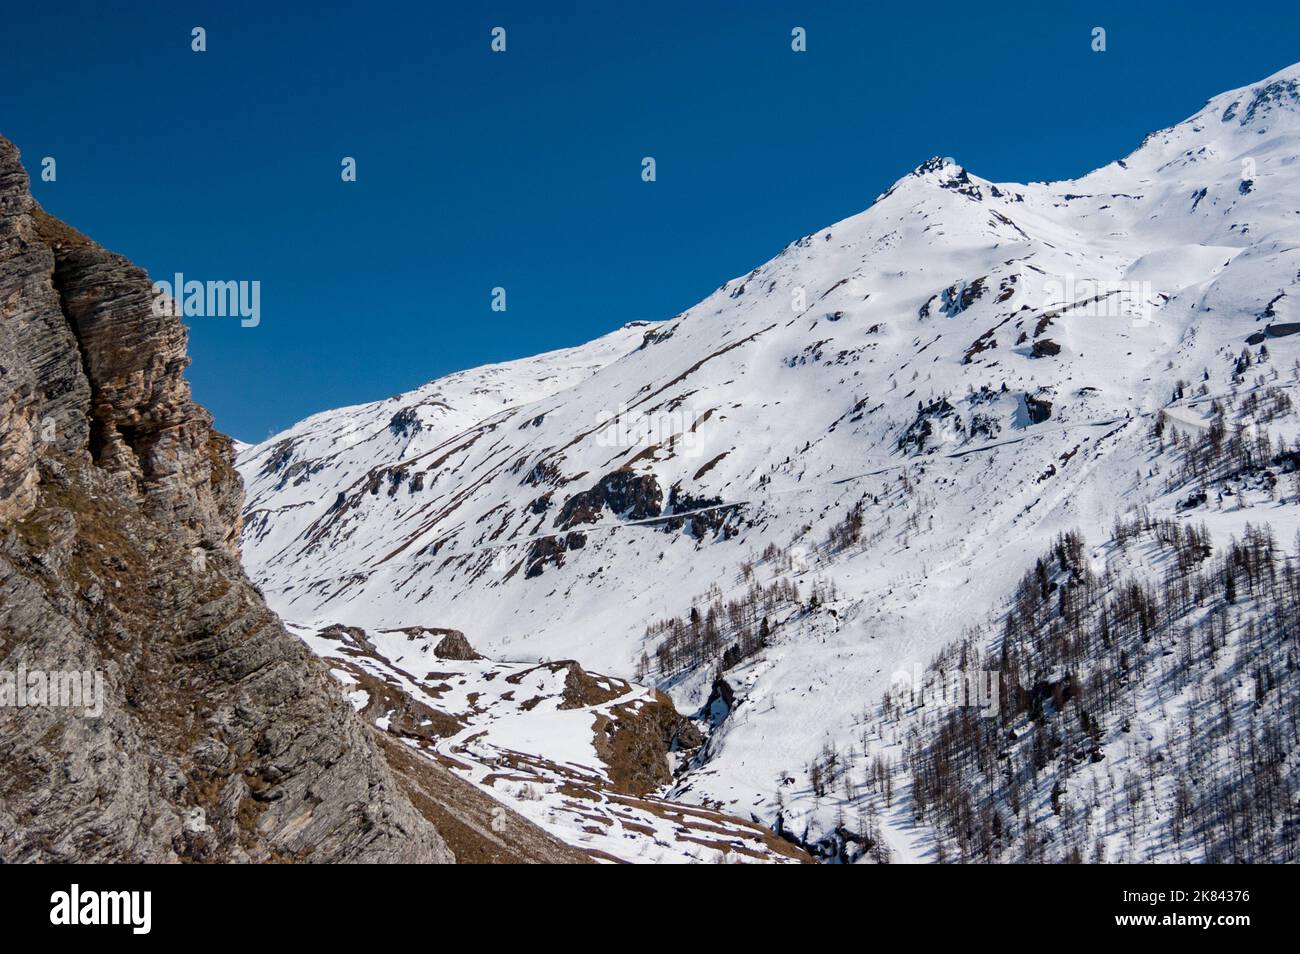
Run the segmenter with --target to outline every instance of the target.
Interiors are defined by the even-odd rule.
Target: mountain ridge
[[[1256,403],[1291,390],[1300,278],[1300,114],[1295,67],[1212,99],[1189,119],[1152,134],[1133,153],[1078,178],[1050,183],[991,183],[944,159],[922,162],[865,210],[790,243],[771,260],[726,282],[690,310],[619,340],[622,352],[572,369],[572,384],[458,427],[398,433],[369,418],[364,454],[326,434],[358,422],[341,413],[246,450],[238,461],[251,493],[243,544],[250,571],[285,618],[316,628],[338,623],[380,630],[418,625],[457,628],[494,659],[574,659],[605,674],[655,685],[707,729],[703,749],[679,768],[666,796],[748,813],[808,844],[846,844],[841,813],[865,812],[854,844],[889,842],[897,858],[931,857],[940,835],[919,835],[859,784],[834,800],[812,778],[822,745],[834,745],[859,773],[881,756],[902,773],[902,743],[862,738],[865,713],[890,690],[893,673],[925,666],[969,630],[1003,614],[1022,574],[1067,530],[1111,527],[1144,507],[1180,520],[1205,519],[1215,552],[1243,534],[1246,515],[1205,500],[1190,509],[1168,484],[1187,450],[1152,436],[1157,429],[1198,439],[1230,420],[1288,448],[1297,435],[1286,415],[1263,421]],[[1279,539],[1289,539],[1295,516],[1287,495],[1262,500],[1253,484],[1240,499],[1266,505]],[[1094,561],[1120,560],[1108,541],[1094,541]],[[1285,451],[1268,465],[1274,484],[1289,466]]]
[[[415,772],[385,751],[385,741],[357,717],[320,661],[286,631],[238,565],[242,494],[229,438],[217,433],[185,383],[186,330],[175,316],[157,313],[146,273],[45,213],[33,199],[15,146],[0,138],[0,557],[0,862],[453,862],[459,855],[481,860],[589,860],[434,765]],[[457,805],[457,824],[447,825],[446,805]]]

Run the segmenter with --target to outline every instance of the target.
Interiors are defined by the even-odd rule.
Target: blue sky
[[[157,277],[261,281],[261,323],[251,329],[230,318],[192,319],[190,380],[222,430],[255,441],[317,410],[390,396],[453,370],[581,343],[634,319],[669,318],[798,237],[863,209],[897,178],[931,155],[947,155],[994,181],[1073,177],[1131,151],[1147,132],[1182,119],[1218,92],[1263,78],[1300,58],[1300,12],[1291,4],[998,3],[875,4],[860,2],[426,3],[26,3],[7,7],[0,36],[0,133],[18,143],[42,205]],[[57,182],[38,180],[43,156],[57,159]],[[340,181],[342,157],[357,159],[357,182]],[[207,29],[207,53],[190,50],[193,26]],[[789,49],[794,26],[807,29],[808,52]],[[640,180],[643,156],[656,157],[657,182]],[[488,48],[494,26],[506,28],[507,52]],[[1107,29],[1106,53],[1089,48],[1095,25]],[[507,312],[489,308],[496,285],[507,289]]]

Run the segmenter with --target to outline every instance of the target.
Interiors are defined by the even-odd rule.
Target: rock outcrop
[[[449,791],[461,784],[438,766],[421,764],[418,800],[405,755],[391,755],[347,703],[339,685],[267,607],[238,564],[242,486],[232,466],[231,441],[213,430],[209,414],[193,402],[185,378],[187,333],[177,317],[155,314],[146,273],[44,213],[33,200],[15,146],[0,137],[0,862],[49,861],[356,861],[451,862],[455,854],[437,829],[429,772]]]
[[[668,759],[668,752],[694,750],[704,743],[704,736],[692,722],[678,713],[669,697],[657,690],[651,702],[617,706],[612,709],[612,717],[599,719],[596,727],[595,744],[597,752],[608,767],[612,786],[615,790],[635,795],[644,795],[672,781],[673,775]]]
[[[475,660],[483,658],[480,654],[475,651],[464,634],[456,630],[444,630],[445,634],[436,646],[434,652],[438,658],[465,661]]]

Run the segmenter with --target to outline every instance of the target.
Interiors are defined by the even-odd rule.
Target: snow
[[[438,658],[433,650],[441,633],[369,631],[359,638],[351,631],[290,625],[290,630],[312,648],[345,684],[356,684],[360,677],[373,678],[415,702],[451,717],[460,727],[433,740],[403,728],[396,708],[362,688],[348,693],[348,700],[380,730],[393,734],[558,837],[606,860],[688,863],[741,859],[786,863],[796,854],[773,849],[769,832],[752,822],[656,795],[636,796],[618,791],[594,743],[601,724],[652,701],[648,689],[601,676],[591,676],[598,685],[616,694],[605,702],[577,706],[565,696],[567,664],[542,665],[484,659],[461,661]],[[432,720],[422,719],[418,728],[428,727]]]
[[[999,616],[1017,580],[1060,531],[1079,526],[1099,545],[1117,516],[1141,506],[1178,514],[1151,474],[1150,432],[1162,408],[1173,427],[1193,433],[1208,426],[1211,396],[1245,393],[1254,382],[1233,381],[1233,361],[1271,306],[1277,321],[1297,320],[1300,280],[1300,110],[1295,66],[1255,85],[1216,97],[1187,121],[1153,134],[1134,153],[1072,182],[992,184],[952,163],[923,163],[862,212],[799,240],[676,318],[626,327],[583,347],[455,374],[385,401],[318,414],[239,454],[248,494],[243,559],[277,612],[314,630],[335,622],[382,630],[405,626],[456,627],[494,659],[568,659],[627,680],[656,648],[646,625],[746,591],[746,565],[763,581],[790,576],[806,600],[815,580],[839,595],[815,611],[781,610],[769,647],[726,674],[743,702],[710,736],[707,759],[687,766],[668,796],[774,822],[819,838],[840,814],[872,811],[897,860],[931,860],[928,835],[862,794],[814,799],[805,769],[828,741],[859,760],[900,751],[891,740],[864,739],[865,717],[899,670],[924,665],[973,626]],[[665,505],[674,484],[692,497],[691,512],[743,503],[730,535],[633,519],[603,506],[590,522],[556,526],[565,502],[620,468],[655,477]],[[587,716],[560,711],[497,720],[493,744],[592,767]],[[1219,544],[1266,517],[1283,541],[1294,532],[1294,504],[1258,500],[1246,511],[1198,512]],[[652,672],[685,713],[705,704],[713,672]],[[1267,385],[1295,388],[1300,336],[1268,339]],[[862,544],[833,553],[827,533],[859,499],[864,501]],[[538,540],[586,533],[557,563],[538,560]],[[657,439],[619,446],[619,415],[630,415]],[[769,543],[805,555],[789,573],[762,561]],[[1208,393],[1171,403],[1178,380]],[[1032,424],[1030,400],[1051,403],[1050,419]],[[952,412],[917,416],[945,395]],[[1294,439],[1294,421],[1278,420],[1276,435]]]

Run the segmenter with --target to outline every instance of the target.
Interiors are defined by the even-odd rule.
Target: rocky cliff
[[[227,438],[215,432],[184,381],[187,333],[177,317],[154,314],[146,273],[49,216],[33,201],[15,146],[0,137],[0,678],[0,861],[335,861],[574,860],[576,854],[521,820],[476,799],[439,767],[406,754],[363,724],[318,661],[285,629],[244,575],[237,557],[242,491]],[[43,688],[88,673],[80,706]],[[91,698],[92,673],[102,680],[101,702]]]

